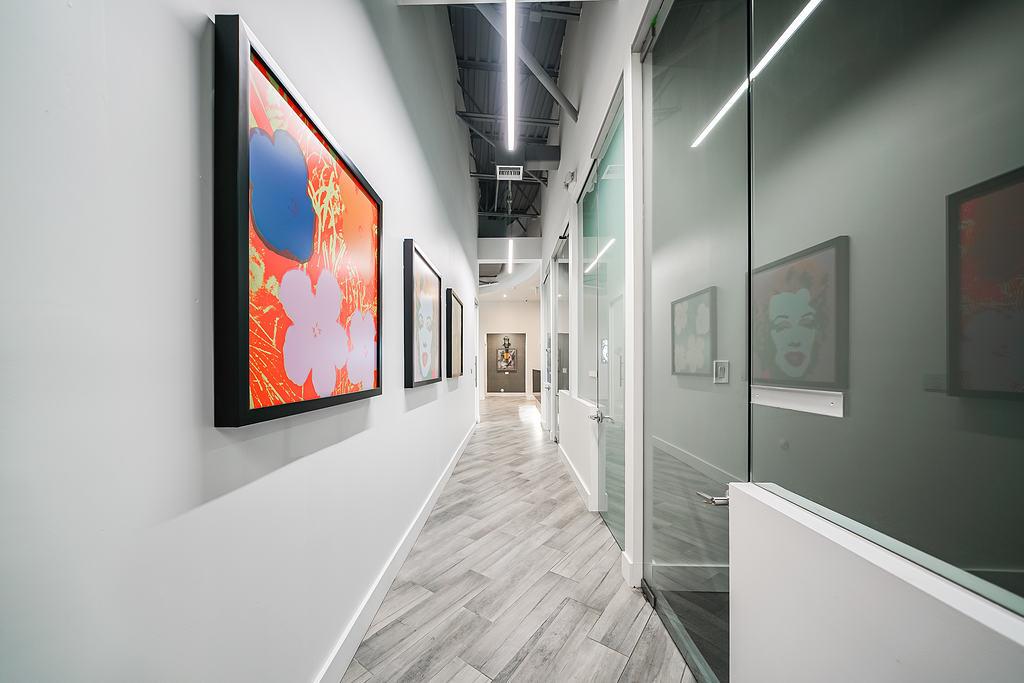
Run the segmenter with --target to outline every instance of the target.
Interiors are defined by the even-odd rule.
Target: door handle
[[[701,498],[703,503],[714,506],[729,506],[729,496],[714,496],[698,491],[697,490],[697,495]]]
[[[597,422],[600,424],[605,418],[601,412],[597,411],[595,414],[587,416],[592,420]]]

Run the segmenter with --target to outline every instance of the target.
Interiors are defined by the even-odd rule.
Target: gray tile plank
[[[657,614],[651,614],[638,641],[631,654],[628,662],[619,679],[619,683],[681,683],[684,675],[688,673],[685,663],[669,636]]]
[[[637,642],[652,611],[651,607],[639,592],[623,583],[613,597],[590,633],[592,639],[623,654],[629,655]]]

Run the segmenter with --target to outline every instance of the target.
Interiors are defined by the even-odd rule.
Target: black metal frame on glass
[[[834,280],[835,296],[835,381],[797,380],[755,377],[754,357],[757,353],[756,339],[759,331],[755,321],[751,326],[750,334],[751,344],[751,356],[750,381],[752,385],[773,386],[840,391],[847,390],[849,383],[849,236],[839,236],[754,269],[749,283],[750,309],[749,319],[755,316],[756,287],[759,274],[828,250],[835,250],[835,276]]]
[[[437,279],[438,305],[438,316],[444,315],[441,304],[442,279],[438,271],[411,238],[406,238],[404,244],[404,315],[405,388],[413,388],[441,381],[443,374],[441,366],[441,320],[435,324],[436,333],[435,338],[438,349],[438,377],[416,381],[415,376],[416,349],[415,344],[415,301],[414,260],[418,256],[434,275]]]
[[[948,195],[946,199],[947,215],[947,393],[951,396],[1024,400],[1024,392],[971,389],[963,386],[962,377],[963,348],[962,343],[963,333],[961,311],[962,301],[960,219],[960,207],[966,202],[1024,182],[1024,166]]]
[[[445,351],[446,359],[446,377],[451,378],[463,376],[464,360],[464,307],[462,301],[451,287],[446,292],[446,347]],[[458,369],[453,367],[453,347],[457,339],[460,349]],[[453,328],[453,308],[456,304],[459,308],[459,328],[456,332]]]
[[[381,199],[352,162],[340,149],[326,129],[265,49],[238,15],[217,15],[215,20],[214,165],[214,228],[213,251],[214,275],[214,424],[218,427],[237,427],[368,398],[382,394],[381,336],[378,322],[376,345],[377,387],[347,394],[251,409],[249,397],[248,245],[250,180],[249,175],[249,75],[252,54],[260,60],[298,106],[337,156],[376,204],[378,213],[377,267],[376,274],[378,288],[377,321],[382,320],[380,238],[383,220]]]
[[[670,303],[671,333],[671,366],[673,375],[700,376],[713,376],[713,364],[716,359],[717,349],[717,299],[716,286],[711,286],[675,300]],[[690,300],[708,293],[710,301],[710,346],[709,367],[707,372],[687,372],[677,369],[675,365],[676,327],[676,304]]]

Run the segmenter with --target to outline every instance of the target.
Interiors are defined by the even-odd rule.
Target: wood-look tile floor
[[[622,581],[619,549],[599,515],[586,511],[555,446],[546,440],[533,399],[487,398],[481,404],[481,422],[360,645],[343,683],[398,681],[484,681],[690,682],[694,681],[660,620],[641,596]]]

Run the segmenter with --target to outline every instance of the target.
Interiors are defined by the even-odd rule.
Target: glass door
[[[611,120],[600,156],[588,179],[582,202],[583,265],[582,270],[583,326],[584,352],[592,355],[587,377],[581,376],[581,388],[588,387],[596,407],[594,417],[598,423],[598,485],[601,514],[620,547],[624,547],[625,513],[625,414],[624,346],[625,338],[624,300],[625,270],[625,193],[623,125],[621,109]]]
[[[743,0],[720,0],[675,4],[644,63],[646,198],[644,469],[645,486],[644,578],[657,610],[698,682],[728,681],[729,607],[728,511],[726,493],[729,482],[747,480],[748,389],[746,363],[746,276],[748,260],[748,224],[747,97],[732,98],[747,71],[747,8]]]
[[[559,441],[558,411],[560,398],[569,394],[570,334],[569,299],[570,294],[569,287],[570,282],[569,267],[569,237],[560,239],[553,255],[551,267],[553,320],[552,361],[551,377],[553,402],[552,436],[554,441]]]

